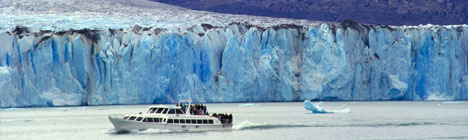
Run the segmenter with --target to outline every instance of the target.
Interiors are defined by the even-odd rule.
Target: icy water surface
[[[154,130],[138,131],[122,134],[116,133],[107,118],[108,114],[132,113],[145,112],[148,105],[100,106],[76,107],[32,108],[18,109],[1,109],[0,114],[0,140],[11,139],[92,139],[201,139],[205,140],[216,139],[286,139],[290,140],[297,139],[406,139],[412,140],[429,139],[468,139],[468,102],[463,102],[324,102],[323,107],[327,109],[340,109],[351,108],[351,113],[327,114],[313,114],[305,110],[302,102],[272,103],[261,103],[247,104],[241,103],[219,104],[207,104],[209,112],[225,112],[234,114],[234,127],[232,131],[184,132],[175,132]]]

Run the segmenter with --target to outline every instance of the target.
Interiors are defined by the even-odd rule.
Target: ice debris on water
[[[238,107],[255,107],[259,106],[259,104],[249,103],[245,104],[239,104]]]
[[[335,110],[329,110],[322,107],[323,103],[324,102],[314,103],[310,102],[309,100],[305,100],[304,102],[304,106],[306,110],[309,110],[313,112],[314,113],[320,114],[325,113],[350,113],[350,109],[348,108],[349,109]]]

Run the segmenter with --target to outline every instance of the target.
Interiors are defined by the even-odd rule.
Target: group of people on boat
[[[223,124],[228,124],[232,123],[232,118],[233,118],[232,114],[230,114],[228,115],[227,113],[223,114],[221,113],[217,114],[215,113],[211,116],[218,118],[221,122]]]
[[[205,105],[201,104],[193,104],[195,105],[190,105],[189,109],[189,113],[192,115],[209,115],[209,113],[207,111],[207,107]],[[176,106],[180,106],[182,110],[186,113],[188,112],[185,112],[188,105],[178,103],[177,105],[176,103]]]
[[[189,107],[189,113],[192,115],[210,115],[207,110],[207,108],[205,105],[201,104],[196,104],[188,106],[188,105],[180,103],[177,103],[176,106],[180,106],[182,110],[186,113],[188,112],[185,112],[187,107]],[[229,114],[229,115],[226,113],[222,114],[222,113],[217,114],[215,112],[212,116],[217,118],[224,124],[228,124],[232,123],[232,118],[233,118],[232,114]]]

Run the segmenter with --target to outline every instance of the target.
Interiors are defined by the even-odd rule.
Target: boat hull
[[[232,128],[232,124],[216,125],[218,124],[174,124],[158,123],[154,123],[142,122],[130,120],[124,120],[122,116],[115,116],[109,115],[109,119],[117,131],[123,131],[140,130],[140,131],[148,129],[158,129],[162,130],[179,131],[206,131],[219,130],[224,131],[233,129]]]

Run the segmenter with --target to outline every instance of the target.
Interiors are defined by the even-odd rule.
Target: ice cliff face
[[[361,25],[351,21],[347,21],[340,24],[326,23],[307,26],[288,24],[282,24],[263,27],[244,23],[233,23],[223,26],[215,26],[208,24],[198,24],[188,27],[155,28],[135,26],[127,29],[105,29],[91,30],[87,29],[58,31],[35,31],[19,26],[0,34],[0,88],[0,107],[121,104],[173,103],[180,99],[191,98],[197,102],[236,102],[320,100],[429,100],[435,99],[456,100],[468,100],[468,26],[405,26],[397,27]]]

